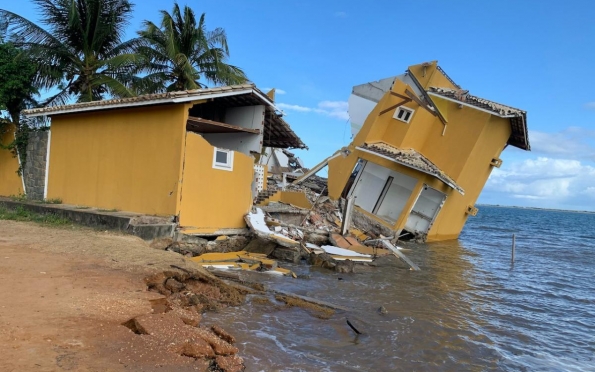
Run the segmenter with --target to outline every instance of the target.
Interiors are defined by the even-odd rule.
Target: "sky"
[[[564,2],[547,0],[506,1],[436,0],[415,1],[291,0],[195,0],[178,3],[191,6],[197,13],[206,13],[207,28],[221,27],[226,30],[231,54],[230,63],[241,67],[260,89],[277,88],[276,104],[286,112],[285,119],[308,146],[308,151],[294,151],[309,168],[351,141],[347,101],[353,86],[403,73],[409,65],[435,60],[462,87],[477,96],[522,109],[527,111],[531,153],[510,146],[502,153],[503,165],[492,173],[478,203],[595,211],[595,74],[590,70],[595,64],[595,2],[574,0]],[[127,37],[133,37],[145,18],[157,23],[159,9],[171,11],[173,0],[137,0]],[[39,22],[37,11],[30,0],[0,0],[0,7]]]

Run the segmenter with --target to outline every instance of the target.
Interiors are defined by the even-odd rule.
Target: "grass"
[[[14,201],[18,202],[22,202],[27,201],[27,198],[25,194],[19,194],[17,195],[10,195],[9,198]]]
[[[90,209],[90,207],[88,206],[75,206],[75,209]]]
[[[121,210],[113,208],[115,209],[97,209],[98,212],[118,212]]]
[[[46,225],[57,226],[61,226],[70,225],[71,221],[65,218],[56,215],[50,214],[42,214],[29,211],[24,208],[20,206],[15,209],[8,209],[0,204],[0,220],[8,220],[19,221],[34,222]]]

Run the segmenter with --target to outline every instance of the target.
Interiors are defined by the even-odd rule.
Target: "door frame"
[[[419,192],[407,215],[407,218],[404,225],[403,230],[409,231],[406,228],[407,222],[413,211],[423,191],[429,189],[427,188],[434,190],[439,193],[443,195],[442,201],[441,201],[436,210],[429,223],[427,231],[422,234],[428,234],[431,229],[439,213],[444,205],[447,198],[447,194],[435,188],[430,186],[423,182],[423,186],[421,187]],[[416,232],[410,232],[413,233],[418,233]]]

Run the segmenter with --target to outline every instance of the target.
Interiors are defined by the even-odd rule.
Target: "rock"
[[[173,239],[169,238],[161,238],[159,239],[155,239],[150,243],[150,247],[156,249],[161,250],[165,250],[169,247],[174,243]]]
[[[338,261],[336,262],[336,266],[334,268],[336,272],[341,273],[353,273],[354,271],[355,264],[353,261],[349,260],[341,260],[343,261]]]
[[[312,233],[306,231],[304,241],[306,241],[309,243],[315,244],[320,246],[328,244],[329,240],[329,236],[327,235]]]
[[[245,366],[243,364],[243,359],[236,355],[231,356],[217,356],[215,360],[218,368],[225,372],[241,372],[245,370]]]
[[[196,328],[197,334],[211,346],[217,355],[232,355],[237,353],[238,349],[226,341],[223,340],[211,331],[203,328]]]
[[[225,341],[231,344],[235,344],[235,338],[220,327],[216,325],[212,325],[211,329],[215,334]]]
[[[250,242],[248,237],[240,235],[235,236],[219,236],[215,241],[209,241],[206,245],[206,250],[210,252],[221,252],[219,253],[236,252],[242,250]]]
[[[170,278],[165,281],[164,286],[167,289],[173,292],[178,292],[184,289],[185,287],[186,286],[182,283],[173,278]]]
[[[201,338],[196,338],[198,339],[189,340],[182,346],[181,355],[189,357],[198,358],[203,358],[207,357],[210,358],[215,357],[214,351],[210,345],[205,341]]]
[[[382,315],[388,314],[388,313],[387,309],[383,306],[380,306],[378,309],[378,313]]]
[[[243,250],[252,253],[259,253],[269,255],[275,250],[277,244],[274,242],[256,237],[249,242],[244,248]]]
[[[302,257],[302,253],[300,247],[292,248],[278,246],[272,253],[272,257],[276,258],[276,259],[295,263],[299,263]]]
[[[314,266],[331,269],[334,269],[337,263],[338,262],[331,257],[331,256],[326,253],[317,254],[313,253],[311,253],[309,257],[310,264]]]
[[[194,327],[198,326],[202,319],[202,315],[195,311],[183,309],[178,307],[174,307],[170,312],[171,312],[177,316],[186,324]]]

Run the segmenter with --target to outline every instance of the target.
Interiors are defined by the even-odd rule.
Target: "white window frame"
[[[405,106],[400,106],[398,107],[397,107],[394,113],[393,118],[400,121],[407,123],[411,123],[410,122],[414,114],[415,110]],[[410,112],[409,119],[407,120],[405,120],[397,117],[400,111],[403,111]]]
[[[233,165],[234,151],[215,147],[214,150],[213,155],[213,159],[212,168],[217,169],[229,171],[233,171]],[[227,153],[227,161],[228,162],[224,163],[217,162],[217,154],[218,152],[222,152]]]

